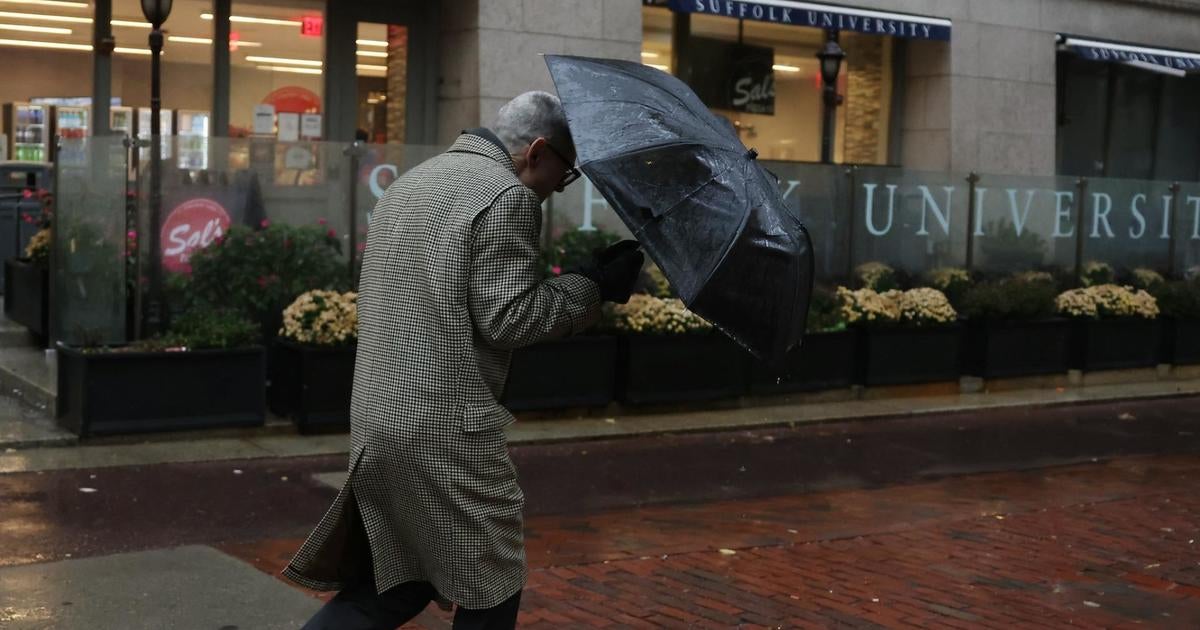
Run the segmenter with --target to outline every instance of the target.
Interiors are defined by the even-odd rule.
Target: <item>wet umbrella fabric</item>
[[[755,160],[756,155],[742,144],[731,124],[710,111],[689,88],[675,77],[641,64],[626,61],[547,55],[546,59],[572,133],[582,169],[664,273],[686,305],[759,357],[776,363],[802,339],[812,285],[813,253],[808,232],[783,201],[778,180]]]

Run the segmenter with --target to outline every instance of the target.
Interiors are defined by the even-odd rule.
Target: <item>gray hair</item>
[[[565,152],[567,157],[575,155],[575,148],[560,100],[555,95],[542,91],[530,91],[516,97],[500,108],[494,130],[509,152],[515,154],[522,152],[526,147],[539,137],[543,138],[559,151]]]

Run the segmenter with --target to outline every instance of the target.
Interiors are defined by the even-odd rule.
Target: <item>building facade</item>
[[[688,81],[768,159],[816,162],[823,128],[816,52],[832,30],[846,54],[837,87],[844,103],[836,110],[835,162],[900,166],[920,170],[1009,174],[1200,179],[1200,125],[1192,114],[1200,91],[1200,0],[855,0],[850,6],[776,0],[470,0],[423,2],[373,0],[178,0],[166,25],[163,97],[169,131],[213,136],[263,135],[268,113],[308,115],[307,125],[275,118],[269,132],[341,142],[365,135],[372,142],[444,145],[463,127],[489,123],[499,105],[522,90],[551,87],[540,52],[640,59]],[[111,126],[145,135],[149,97],[148,29],[136,0],[96,0],[89,2],[25,3],[0,6],[0,22],[9,24],[0,43],[9,80],[0,87],[0,102],[43,104],[58,134],[103,133]],[[755,88],[759,101],[731,105],[729,50],[772,61],[766,71],[744,86],[747,98]],[[5,120],[6,158],[30,158],[15,145],[47,140],[35,127],[39,114],[17,109]],[[68,108],[83,103],[91,107],[85,116]]]

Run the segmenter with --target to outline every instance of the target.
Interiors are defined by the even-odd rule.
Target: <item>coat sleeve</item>
[[[504,349],[518,348],[544,340],[581,332],[599,318],[601,300],[598,286],[589,279],[572,273],[542,281],[538,242],[541,226],[541,208],[534,193],[522,185],[505,191],[475,219],[472,238],[468,304],[476,330],[489,345]]]

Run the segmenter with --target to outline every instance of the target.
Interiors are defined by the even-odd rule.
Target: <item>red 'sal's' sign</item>
[[[160,237],[162,246],[164,268],[174,272],[190,272],[189,258],[193,252],[208,246],[224,235],[229,230],[231,220],[226,210],[216,201],[205,198],[195,198],[181,203],[172,210],[163,225]]]

